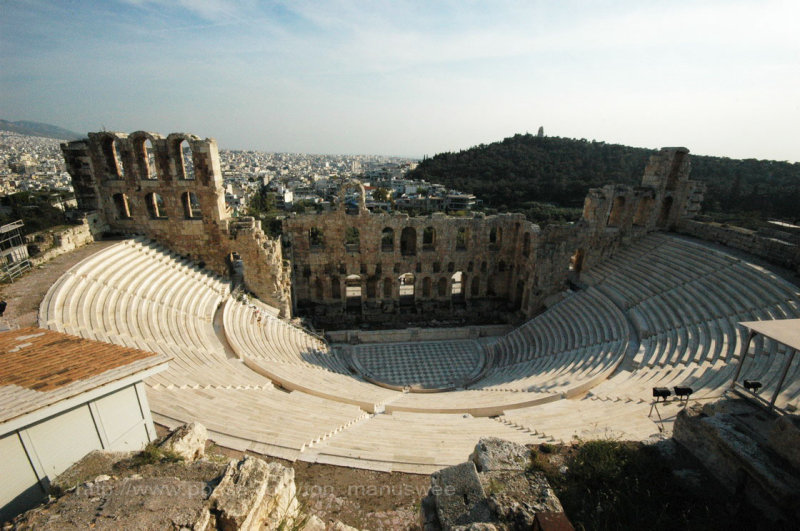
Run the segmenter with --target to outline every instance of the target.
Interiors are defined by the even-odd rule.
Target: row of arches
[[[131,143],[136,169],[127,166],[122,155],[119,138],[111,137],[106,138],[102,144],[102,153],[105,160],[107,178],[113,180],[125,179],[129,175],[136,175],[139,179],[150,180],[164,179],[159,170],[152,139],[146,136],[138,136],[127,139]],[[188,140],[179,138],[167,143],[169,147],[172,143],[171,150],[175,155],[176,165],[175,170],[179,179],[190,180],[195,180],[195,169],[192,149]]]
[[[143,199],[148,216],[151,219],[158,220],[169,219],[165,206],[164,198],[156,192],[151,192],[144,195]],[[202,213],[199,201],[195,193],[188,191],[181,194],[180,199],[180,203],[183,209],[183,214],[185,219],[202,219]],[[112,197],[116,212],[117,219],[124,220],[128,220],[133,218],[131,207],[127,194],[123,193],[115,193]]]
[[[444,299],[448,298],[454,302],[463,302],[467,294],[471,297],[487,296],[492,297],[507,295],[507,288],[501,280],[491,275],[482,281],[479,276],[472,276],[469,280],[464,272],[458,271],[450,275],[435,277],[423,276],[410,272],[403,273],[395,277],[370,277],[365,280],[363,276],[354,274],[342,278],[334,276],[325,281],[320,277],[316,277],[311,285],[313,298],[317,301],[331,300],[335,301],[345,299],[346,307],[360,305],[364,298],[368,300],[385,299],[397,299],[400,306],[412,305],[418,298],[422,300]],[[482,288],[486,289],[484,293],[480,293]]]
[[[416,227],[404,227],[400,235],[400,253],[404,256],[413,256],[417,254],[418,239]],[[326,240],[324,230],[320,227],[310,227],[308,234],[309,248],[314,251],[320,251],[326,247]],[[389,226],[381,230],[380,248],[381,252],[396,252],[395,230]],[[360,248],[360,231],[355,227],[347,227],[343,242],[348,252],[358,252]],[[421,244],[422,251],[435,251],[437,244],[437,231],[433,226],[423,228]],[[468,242],[470,236],[469,229],[465,227],[459,227],[456,232],[455,249],[461,251],[467,250]],[[489,239],[490,247],[494,250],[498,249],[502,240],[502,227],[492,227],[489,232]],[[526,233],[526,248],[530,247],[530,235]]]

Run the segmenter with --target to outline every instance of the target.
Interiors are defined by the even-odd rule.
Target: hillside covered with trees
[[[408,176],[414,179],[423,179],[475,194],[490,207],[502,211],[524,212],[531,220],[538,222],[578,220],[585,195],[589,188],[614,183],[638,185],[649,157],[655,150],[594,141],[517,134],[502,141],[474,147],[455,153],[443,153],[423,160]],[[691,155],[692,168],[690,178],[706,182],[707,188],[703,213],[717,220],[753,227],[770,217],[796,222],[800,216],[800,163],[794,163],[749,159],[742,160],[707,156]]]

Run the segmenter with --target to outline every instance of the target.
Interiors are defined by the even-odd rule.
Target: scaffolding
[[[0,226],[0,281],[7,282],[12,282],[26,272],[32,268],[29,258],[28,250],[20,230],[25,225],[21,219],[16,221],[2,226]]]

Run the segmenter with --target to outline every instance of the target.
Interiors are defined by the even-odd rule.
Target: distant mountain
[[[613,183],[638,185],[649,156],[654,150],[592,141],[518,134],[495,143],[473,147],[456,153],[442,153],[423,160],[415,170],[409,173],[409,178],[423,179],[475,194],[489,205],[502,211],[520,211],[528,213],[532,202],[546,202],[565,207],[580,208],[588,188]],[[718,157],[692,155],[690,178],[705,182],[708,187],[704,203],[704,213],[724,213],[726,217],[753,217],[763,219],[775,217],[797,220],[800,201],[800,163],[793,163],[751,159],[741,160]]]
[[[25,135],[67,140],[75,140],[83,138],[86,136],[54,125],[30,121],[9,121],[0,119],[0,130],[9,131]]]

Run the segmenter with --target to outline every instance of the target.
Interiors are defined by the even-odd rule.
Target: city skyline
[[[0,117],[11,120],[36,120],[83,132],[101,130],[185,131],[218,139],[221,148],[274,152],[375,154],[414,157],[464,149],[544,127],[546,135],[588,139],[650,148],[683,144],[695,154],[798,161],[794,126],[800,119],[800,39],[793,28],[800,6],[791,2],[648,2],[550,3],[406,2],[300,2],[117,0],[110,2],[4,2],[0,31]]]

